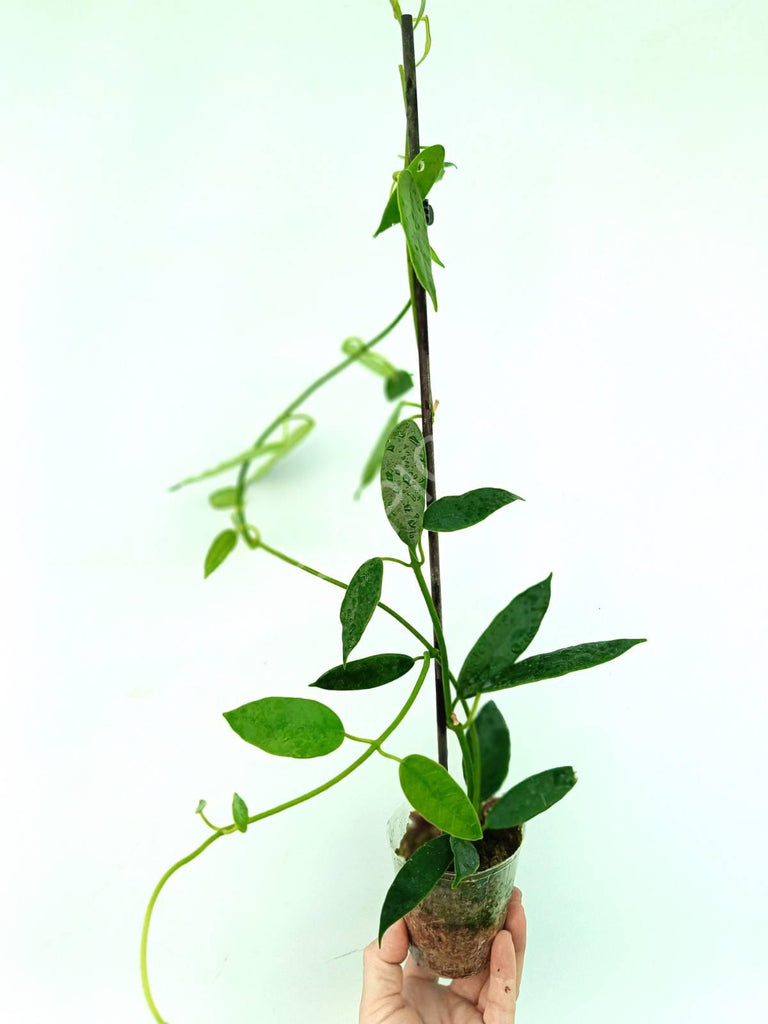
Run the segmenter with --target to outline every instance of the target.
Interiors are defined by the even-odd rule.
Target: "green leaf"
[[[516,500],[524,500],[506,490],[495,488],[479,488],[458,496],[447,496],[438,499],[429,506],[424,517],[424,527],[431,531],[450,532],[470,527],[482,521],[499,509]]]
[[[455,878],[451,885],[451,889],[456,889],[463,879],[477,871],[480,863],[479,853],[473,843],[451,836],[450,844],[454,857],[454,868]]]
[[[439,145],[424,148],[416,158],[411,161],[407,168],[416,183],[421,201],[425,198],[434,184],[440,177],[445,155],[444,147]],[[400,221],[400,213],[396,187],[390,195],[379,226],[373,237],[377,237],[382,232]]]
[[[432,260],[423,201],[413,176],[407,168],[399,175],[396,192],[401,222],[405,233],[410,260],[416,276],[432,300],[436,312],[438,308],[435,286],[432,271]]]
[[[202,798],[199,802],[195,811],[195,814],[199,814],[202,813],[207,805],[207,801]]]
[[[524,823],[555,804],[565,796],[576,784],[577,778],[574,769],[570,766],[550,769],[527,778],[503,795],[490,811],[486,819],[486,828],[495,829],[509,828]]]
[[[232,810],[234,822],[238,829],[243,833],[247,831],[249,814],[247,806],[243,799],[236,793],[233,795]]]
[[[385,378],[396,372],[394,365],[379,352],[366,348],[366,344],[361,337],[354,336],[346,338],[342,343],[341,350],[348,356],[356,358],[357,362],[379,375]]]
[[[236,733],[247,742],[275,755],[297,758],[311,758],[326,755],[339,747],[344,739],[344,726],[333,710],[318,702],[302,698],[282,697],[268,697],[241,706],[224,714],[225,719]]]
[[[413,420],[407,419],[397,424],[388,437],[383,452],[380,477],[383,502],[387,518],[402,542],[412,550],[416,548],[422,532],[427,480],[424,443],[420,428]]]
[[[237,534],[233,529],[228,529],[223,531],[215,537],[209,548],[205,558],[204,569],[204,578],[206,578],[217,569],[233,550],[237,542]]]
[[[414,665],[414,659],[407,655],[397,654],[380,654],[353,661],[335,667],[327,671],[316,681],[309,685],[323,689],[348,691],[374,688],[390,682],[406,674]]]
[[[585,643],[530,657],[516,663],[507,675],[503,688],[554,678],[602,664],[618,657],[636,645],[645,642],[647,639],[616,639],[618,640]]]
[[[482,829],[475,809],[464,791],[441,764],[421,755],[415,754],[402,759],[399,769],[399,777],[402,790],[413,808],[428,821],[443,831],[456,837],[470,840],[482,838]]]
[[[504,782],[508,773],[511,747],[509,730],[503,717],[494,701],[488,701],[483,707],[475,720],[478,736],[481,766],[481,784],[480,799],[485,800],[494,795]]]
[[[385,386],[385,395],[387,399],[391,401],[396,399],[410,390],[413,386],[413,377],[407,370],[396,370],[386,379]]]
[[[351,579],[341,604],[340,617],[342,628],[343,661],[345,665],[349,655],[361,638],[380,600],[383,576],[383,562],[381,558],[374,558],[367,561],[360,566]]]
[[[515,597],[494,619],[477,641],[464,662],[457,681],[457,692],[464,698],[480,693],[490,692],[505,687],[508,674],[514,663],[534,638],[549,604],[551,574],[544,580]]]
[[[211,506],[218,509],[224,509],[236,507],[238,503],[237,496],[237,487],[226,487],[215,491],[210,494],[208,499]]]
[[[431,256],[434,262],[438,264],[440,267],[445,268],[444,263],[440,259],[433,248],[430,245],[430,250]]]
[[[376,444],[363,469],[359,485],[354,498],[359,499],[363,489],[373,481],[380,469],[386,443],[399,418],[404,404],[399,403],[389,417],[381,434],[377,440]]]
[[[386,895],[381,913],[378,936],[379,946],[386,930],[418,905],[436,885],[449,866],[453,854],[448,836],[442,835],[423,843],[403,865],[395,878]]]

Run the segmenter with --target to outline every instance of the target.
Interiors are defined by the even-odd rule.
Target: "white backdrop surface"
[[[2,224],[4,567],[1,859],[3,1008],[8,1024],[149,1021],[138,982],[138,940],[145,903],[162,871],[206,837],[193,808],[205,796],[213,819],[226,820],[233,789],[258,811],[313,787],[349,762],[348,748],[317,762],[278,761],[236,740],[220,713],[271,693],[296,694],[339,658],[338,592],[263,555],[240,551],[203,583],[202,555],[227,516],[207,508],[205,487],[169,495],[173,480],[242,450],[298,390],[333,363],[345,335],[373,336],[407,301],[403,246],[395,230],[372,240],[403,142],[398,30],[387,3],[73,2],[0,3],[0,220]],[[422,143],[441,142],[456,165],[433,192],[439,314],[431,316],[439,491],[505,486],[528,499],[443,544],[445,621],[459,657],[509,598],[553,571],[553,600],[534,651],[618,636],[647,636],[650,641],[609,666],[499,696],[513,733],[512,780],[556,764],[575,764],[581,781],[569,799],[530,825],[518,875],[531,925],[520,1024],[754,1021],[765,998],[764,647],[766,136],[768,13],[759,0],[622,3],[592,0],[468,4],[432,1],[433,51],[419,70]],[[309,805],[222,840],[170,882],[157,907],[149,959],[157,1002],[171,1024],[355,1022],[362,947],[372,938],[391,871],[383,824],[401,798],[391,762],[376,761]],[[354,367],[307,404],[318,430],[252,497],[250,516],[270,543],[342,579],[372,554],[399,554],[373,487],[355,504],[356,478],[387,413],[378,380]],[[404,680],[385,690],[329,697],[352,733],[377,734],[408,691]],[[396,753],[434,753],[427,694],[390,744]],[[399,608],[421,618],[417,596],[392,566],[385,593]],[[363,640],[361,654],[403,646],[397,626],[381,620]],[[416,368],[407,320],[382,348],[398,365]]]

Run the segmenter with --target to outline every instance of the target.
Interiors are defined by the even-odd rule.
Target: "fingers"
[[[364,951],[363,989],[360,1008],[359,1024],[370,1024],[393,1012],[402,1005],[403,972],[400,965],[407,955],[409,943],[404,921],[400,920],[390,927],[383,935],[381,949],[376,941],[371,942]]]
[[[483,1024],[514,1024],[517,989],[515,949],[511,933],[503,927],[494,940],[491,953],[490,975],[488,980],[487,997],[483,1013]]]
[[[525,913],[522,904],[522,894],[520,888],[515,888],[508,908],[504,928],[511,933],[515,953],[516,965],[516,990],[519,995],[527,937],[527,925]]]

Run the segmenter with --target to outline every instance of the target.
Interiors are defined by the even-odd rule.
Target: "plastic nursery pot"
[[[416,908],[404,916],[410,939],[410,952],[415,962],[444,978],[462,978],[478,974],[488,967],[493,939],[502,927],[513,890],[524,825],[510,829],[489,832],[484,840],[475,844],[481,855],[481,868],[488,863],[492,865],[465,878],[455,890],[451,887],[455,877],[453,871],[446,872],[435,887]],[[396,873],[420,844],[440,833],[427,823],[407,805],[402,805],[391,817],[386,828]]]

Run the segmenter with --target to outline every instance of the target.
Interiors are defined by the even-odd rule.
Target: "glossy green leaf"
[[[247,832],[249,814],[247,806],[243,799],[236,793],[233,796],[232,808],[233,820],[239,831],[243,832]]]
[[[341,605],[340,616],[342,627],[342,639],[343,661],[346,665],[349,654],[360,640],[380,600],[383,576],[383,562],[381,558],[373,558],[362,564],[357,570],[350,581]]]
[[[551,807],[565,796],[576,785],[577,778],[574,769],[570,766],[550,769],[527,778],[503,795],[490,811],[486,819],[486,828],[495,829],[509,828],[522,824]]]
[[[424,527],[431,531],[450,532],[470,527],[482,521],[499,509],[514,501],[522,499],[508,491],[496,488],[478,488],[457,496],[446,496],[438,499],[429,506],[424,517]]]
[[[482,829],[475,809],[464,791],[441,764],[421,755],[415,754],[402,759],[399,769],[399,777],[402,790],[413,808],[432,824],[450,835],[469,840],[482,838]]]
[[[465,698],[479,693],[490,692],[505,687],[508,674],[517,658],[524,652],[536,634],[549,604],[551,575],[544,580],[533,586],[516,597],[497,615],[478,640],[467,656],[457,680],[457,689],[460,696]]]
[[[211,544],[205,557],[204,570],[204,578],[206,578],[217,569],[233,550],[237,542],[237,533],[231,529],[227,529],[216,536]]]
[[[237,498],[237,487],[225,487],[211,493],[208,499],[211,506],[218,509],[224,509],[236,507],[238,503]]]
[[[359,499],[363,489],[373,481],[379,472],[386,443],[391,433],[398,421],[404,404],[400,403],[392,412],[367,461],[362,472],[359,486],[355,494],[355,499]]]
[[[430,249],[432,260],[440,266],[440,267],[445,268],[444,263],[440,259],[433,248],[430,245]]]
[[[432,890],[448,868],[453,855],[448,835],[441,835],[421,845],[400,869],[386,895],[380,917],[378,937],[379,946],[386,930],[416,907]]]
[[[419,427],[413,420],[407,419],[397,424],[388,437],[384,447],[380,473],[382,497],[387,518],[402,542],[410,548],[415,550],[422,532],[427,479],[423,436]]]
[[[456,889],[463,879],[477,871],[480,863],[479,853],[474,845],[469,841],[450,836],[450,844],[454,857],[454,879],[451,885],[451,889]]]
[[[201,799],[198,803],[197,807],[194,814],[201,814],[204,810],[207,805],[207,800]]]
[[[481,784],[480,799],[485,800],[494,795],[503,784],[508,773],[511,747],[509,730],[503,717],[494,701],[488,701],[481,709],[475,720],[479,743],[481,767]]]
[[[380,654],[353,661],[335,667],[327,671],[315,682],[311,686],[329,690],[358,690],[374,688],[393,681],[406,674],[414,665],[414,659],[407,655],[397,654]]]
[[[344,739],[344,726],[333,710],[316,701],[302,698],[284,697],[268,697],[241,706],[223,715],[234,731],[244,740],[274,755],[298,758],[311,758],[326,755],[339,747]]]
[[[395,370],[387,379],[385,383],[385,394],[387,399],[391,401],[397,399],[413,388],[413,377],[407,370]]]
[[[439,145],[422,148],[418,157],[411,161],[407,169],[412,175],[418,189],[419,197],[422,202],[441,175],[445,153],[444,147]],[[390,227],[400,222],[400,213],[397,196],[397,187],[391,193],[379,225],[373,237],[377,237],[381,233]]]
[[[516,663],[508,674],[503,688],[554,678],[602,664],[618,657],[636,645],[645,642],[645,639],[616,639],[618,640],[585,643],[530,657]]]
[[[436,312],[438,308],[435,286],[432,271],[432,260],[423,201],[413,176],[407,168],[399,175],[396,192],[401,221],[406,238],[409,257],[416,276],[432,300]]]

